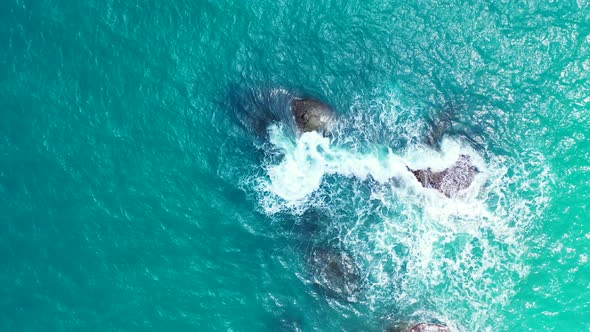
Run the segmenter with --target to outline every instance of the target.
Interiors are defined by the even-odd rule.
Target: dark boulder
[[[317,99],[311,98],[294,98],[291,102],[291,109],[295,119],[298,129],[302,132],[309,132],[316,131],[322,133],[324,132],[334,116],[333,109],[327,104]]]
[[[233,84],[229,89],[229,97],[224,102],[231,110],[240,127],[262,138],[268,138],[268,126],[274,123],[283,123],[288,128],[292,129],[294,134],[315,131],[323,134],[334,117],[334,110],[330,105],[316,98],[308,97],[299,91],[265,84],[260,85],[240,84]]]
[[[361,275],[360,270],[354,259],[346,252],[333,248],[317,248],[312,253],[310,259],[311,268],[314,275],[314,283],[324,290],[332,296],[352,301],[355,295],[359,290],[361,286]]]
[[[438,172],[433,171],[429,168],[424,170],[410,170],[423,187],[435,189],[442,193],[448,197],[452,197],[456,195],[456,193],[469,187],[473,181],[476,174],[480,172],[476,167],[472,165],[470,157],[466,155],[460,155],[456,163],[450,167],[442,171]]]

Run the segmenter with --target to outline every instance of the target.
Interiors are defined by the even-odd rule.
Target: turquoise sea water
[[[203,1],[115,1],[5,0],[0,3],[0,309],[0,331],[380,331],[402,322],[439,321],[458,331],[590,331],[590,214],[590,3],[586,1]],[[266,135],[258,136],[242,122],[250,91],[276,91],[300,91],[324,99],[340,113],[332,137],[310,134],[291,136],[280,123],[271,124]],[[349,300],[335,298],[315,287],[308,253],[325,244],[346,252],[356,261],[364,278],[361,290]],[[470,154],[482,170],[470,191],[451,200],[404,179],[402,164],[443,167],[460,153]],[[433,131],[443,138],[440,152],[423,144]]]

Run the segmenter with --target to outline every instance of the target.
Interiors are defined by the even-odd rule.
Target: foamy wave
[[[470,155],[476,166],[480,169],[486,169],[482,159],[471,149],[457,141],[443,140],[440,152],[425,146],[418,146],[396,155],[391,148],[382,146],[368,147],[366,152],[357,152],[331,145],[330,139],[314,132],[304,133],[296,142],[277,126],[271,126],[271,142],[282,153],[282,161],[277,164],[267,165],[268,179],[261,182],[261,189],[285,201],[285,206],[291,206],[298,201],[302,201],[312,193],[320,188],[324,176],[336,174],[361,180],[372,178],[383,185],[394,178],[403,180],[415,190],[420,190],[420,185],[408,169],[423,169],[430,168],[435,171],[442,171],[455,163],[461,154]],[[483,177],[478,175],[475,185],[481,185]],[[268,213],[273,209],[267,209]]]
[[[383,198],[382,203],[390,211],[402,210],[403,219],[393,214],[383,214],[382,223],[373,228],[374,240],[370,255],[380,258],[380,263],[372,266],[371,273],[378,282],[371,284],[371,293],[378,294],[374,297],[376,306],[382,300],[394,297],[399,308],[407,315],[428,319],[420,310],[425,310],[432,316],[442,321],[457,322],[457,331],[490,330],[502,323],[502,309],[516,292],[516,285],[529,271],[523,260],[526,249],[526,231],[542,211],[547,196],[542,192],[531,192],[529,188],[546,188],[550,179],[548,170],[544,167],[537,169],[531,165],[543,165],[539,160],[532,160],[526,165],[521,165],[530,172],[538,172],[538,176],[532,180],[527,177],[528,172],[509,174],[505,165],[514,161],[503,160],[502,163],[491,162],[486,171],[486,185],[479,187],[480,192],[471,199],[442,199],[435,195],[429,195],[427,199],[417,201],[410,195],[398,195],[396,200]],[[406,249],[402,256],[396,248],[401,245]]]
[[[502,309],[510,300],[520,279],[529,272],[522,260],[526,251],[525,230],[541,215],[549,194],[545,192],[551,179],[542,155],[525,150],[516,158],[482,154],[459,140],[443,139],[439,149],[416,143],[395,148],[377,142],[365,141],[357,136],[344,137],[339,132],[334,139],[311,132],[294,138],[279,125],[270,127],[270,143],[273,147],[272,156],[265,165],[266,176],[255,179],[261,204],[267,213],[288,212],[300,214],[311,206],[320,206],[329,212],[334,210],[332,223],[327,226],[342,245],[359,259],[367,275],[366,302],[376,310],[390,310],[393,302],[397,316],[410,320],[440,320],[457,331],[478,330],[493,330],[502,320]],[[407,168],[440,171],[454,164],[461,155],[468,155],[479,171],[470,187],[451,199],[433,189],[424,188]],[[405,128],[409,138],[417,133]],[[344,217],[341,211],[349,211]]]

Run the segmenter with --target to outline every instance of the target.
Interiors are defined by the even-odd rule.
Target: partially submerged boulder
[[[361,286],[361,275],[359,267],[351,256],[346,252],[333,248],[328,248],[322,247],[314,250],[311,255],[310,262],[312,270],[314,274],[314,282],[321,288],[326,291],[331,295],[338,298],[342,298],[348,300],[353,300],[355,295],[359,290]]]
[[[234,113],[236,119],[243,128],[254,133],[259,137],[268,138],[268,127],[274,123],[283,123],[288,128],[292,128],[295,134],[315,131],[323,134],[333,119],[335,114],[334,109],[322,100],[313,97],[309,97],[301,92],[274,86],[245,86],[235,85],[230,88],[229,97],[227,101],[228,105]]]
[[[329,105],[315,98],[294,98],[291,102],[291,110],[295,118],[296,125],[301,132],[310,132],[314,131],[322,133],[324,132],[334,116],[334,111]]]
[[[460,155],[456,163],[452,166],[440,172],[433,171],[429,168],[424,170],[410,170],[423,187],[435,189],[442,193],[448,197],[453,197],[460,191],[469,187],[473,181],[476,174],[480,172],[476,167],[472,165],[470,157],[466,155]]]

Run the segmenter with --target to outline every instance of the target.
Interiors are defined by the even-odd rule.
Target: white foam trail
[[[351,136],[338,138],[339,145],[316,133],[306,133],[295,139],[279,125],[270,128],[271,144],[282,156],[269,158],[265,176],[255,179],[262,205],[268,214],[284,211],[299,214],[311,205],[321,205],[328,210],[347,211],[350,215],[330,224],[342,244],[363,262],[369,282],[366,301],[375,308],[389,307],[394,302],[402,314],[419,319],[437,319],[451,326],[454,331],[492,331],[502,324],[504,307],[515,293],[517,284],[529,271],[522,258],[526,251],[526,231],[537,218],[541,217],[548,200],[551,177],[542,155],[527,150],[516,152],[517,157],[487,155],[486,160],[476,151],[459,141],[444,139],[439,150],[416,144],[397,150],[371,142],[372,133],[361,133],[362,139]],[[456,197],[448,198],[435,190],[423,188],[407,168],[442,170],[453,165],[461,154],[470,156],[472,163],[480,170],[471,186]],[[378,183],[369,189],[369,195],[358,190],[369,176]],[[333,180],[332,175],[347,177],[351,186],[342,185],[348,181]],[[409,138],[417,136],[412,129],[401,128]],[[379,222],[367,225],[365,220],[378,216]],[[369,127],[378,130],[374,122]]]
[[[456,141],[446,140],[442,142],[441,151],[436,151],[425,146],[418,146],[404,154],[396,154],[388,147],[379,147],[367,148],[368,152],[363,153],[332,146],[329,138],[314,132],[305,133],[295,142],[276,125],[270,128],[271,136],[271,143],[277,147],[285,156],[280,163],[268,167],[268,181],[263,184],[264,189],[288,202],[303,200],[319,188],[325,175],[336,174],[366,180],[369,176],[383,185],[395,177],[413,185],[415,190],[421,187],[408,169],[425,169],[429,167],[435,171],[441,171],[455,163],[461,154],[467,154],[471,156],[474,163],[480,170],[486,168],[481,158],[472,150]],[[481,184],[481,180],[475,182]]]

